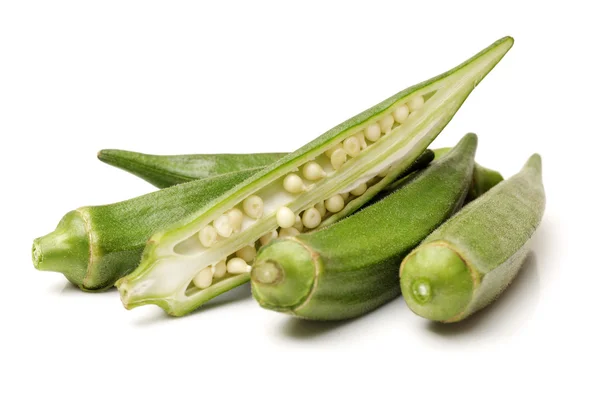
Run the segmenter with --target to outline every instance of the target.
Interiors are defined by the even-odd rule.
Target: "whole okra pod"
[[[380,200],[336,224],[317,231],[274,241],[259,251],[251,273],[253,296],[262,307],[303,318],[321,320],[337,320],[359,316],[387,302],[400,294],[397,272],[399,262],[423,239],[461,207],[466,196],[472,176],[477,137],[473,134],[468,134],[448,153],[425,169],[408,178],[399,189]]]
[[[541,158],[535,153],[527,162],[521,171],[512,177],[500,183],[483,195],[469,204],[429,236],[403,260],[400,269],[400,283],[404,298],[412,311],[425,318],[445,322],[454,322],[462,320],[492,302],[509,284],[517,274],[530,248],[531,238],[541,221],[545,206],[545,193],[542,181]]]

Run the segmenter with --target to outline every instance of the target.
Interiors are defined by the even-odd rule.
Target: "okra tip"
[[[317,278],[319,262],[318,258],[309,248],[299,241],[293,238],[274,241],[260,250],[255,260],[251,274],[251,283],[253,296],[262,307],[284,311],[291,311],[302,304],[309,296]]]
[[[475,285],[475,281],[470,269],[457,252],[453,250],[451,244],[440,242],[434,242],[421,246],[406,257],[402,263],[400,270],[400,283],[403,297],[411,310],[418,315],[431,320],[449,322],[459,316],[469,305]]]

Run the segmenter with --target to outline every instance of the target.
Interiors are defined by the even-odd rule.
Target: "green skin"
[[[503,180],[502,176],[499,172],[482,166],[477,163],[475,163],[473,174],[473,179],[466,201],[467,203],[481,196]],[[451,148],[447,147],[433,150],[436,159],[447,153]]]
[[[243,170],[182,184],[110,205],[81,207],[66,214],[59,223],[55,231],[34,240],[32,257],[35,268],[44,271],[53,271],[63,273],[67,279],[85,291],[97,291],[109,288],[120,278],[131,272],[137,265],[148,238],[156,231],[165,228],[169,225],[194,212],[197,208],[210,201],[253,174],[253,170]]]
[[[519,173],[495,186],[491,190],[469,204],[429,236],[403,260],[400,269],[400,284],[404,298],[413,312],[425,318],[436,321],[453,322],[462,320],[491,303],[510,283],[518,272],[528,252],[531,238],[541,221],[545,206],[545,195],[542,179],[541,157],[535,153]]]
[[[145,180],[158,188],[165,188],[178,184],[222,174],[249,169],[256,172],[286,155],[286,153],[223,154],[209,154],[175,155],[171,156],[146,154],[122,150],[106,149],[98,152],[98,159],[108,164],[129,172]]]
[[[156,232],[148,242],[138,268],[116,283],[125,307],[131,308],[147,304],[156,304],[173,316],[187,314],[221,293],[249,280],[249,273],[225,278],[205,289],[191,287],[191,281],[197,273],[263,236],[277,227],[275,212],[282,205],[297,213],[344,190],[359,181],[392,166],[385,177],[366,191],[365,201],[370,199],[407,169],[435,138],[452,118],[471,92],[504,56],[513,45],[512,37],[501,39],[452,70],[402,91],[335,127],[294,152],[285,156],[183,219],[169,229]],[[360,132],[415,96],[424,96],[425,104],[403,124],[394,128],[358,155],[348,160],[341,169],[314,183],[309,190],[293,196],[282,192],[281,181],[286,175],[297,170],[308,161],[316,158],[338,143]],[[198,243],[197,235],[202,228],[258,191],[267,195],[265,202],[270,208],[260,219],[208,249]],[[348,215],[361,205],[350,202],[337,216]]]
[[[453,150],[421,172],[406,180],[400,188],[376,203],[329,227],[293,238],[275,240],[260,250],[255,261],[251,276],[253,296],[262,307],[307,319],[322,320],[337,320],[356,317],[368,312],[398,296],[400,292],[397,281],[397,268],[402,259],[429,234],[461,207],[466,196],[472,176],[477,137],[473,134],[467,134]]]

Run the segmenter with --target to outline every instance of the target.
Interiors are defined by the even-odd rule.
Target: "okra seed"
[[[230,236],[231,236],[233,229],[230,223],[229,218],[227,215],[222,215],[217,218],[214,222],[214,227],[219,235],[226,238]]]
[[[368,146],[366,142],[365,137],[363,132],[361,132],[357,134],[354,136],[358,139],[361,149],[365,150]]]
[[[359,196],[363,194],[364,194],[367,189],[367,185],[366,183],[362,183],[359,185],[354,189],[350,191],[351,194],[355,196]]]
[[[302,232],[304,228],[301,217],[298,215],[296,215],[295,218],[295,222],[293,226],[293,228],[297,229],[300,232]]]
[[[201,289],[204,289],[209,287],[212,283],[213,277],[213,273],[210,267],[207,267],[203,269],[193,278],[193,282],[195,286]]]
[[[347,156],[346,152],[343,149],[339,148],[341,149],[336,149],[331,156],[331,163],[334,169],[338,169],[346,162]]]
[[[389,172],[389,168],[390,170],[389,166],[388,168],[386,168],[381,171],[376,175],[381,178],[386,177]]]
[[[422,96],[416,96],[414,97],[408,101],[408,108],[409,108],[411,112],[413,112],[421,108],[424,104],[424,100]]]
[[[367,139],[373,142],[377,141],[380,138],[381,134],[381,129],[379,125],[377,124],[372,124],[367,127],[367,128],[365,132],[365,135]]]
[[[217,230],[211,225],[207,225],[200,231],[199,235],[199,239],[201,243],[204,247],[210,247],[216,243],[217,239]]]
[[[213,277],[218,279],[223,277],[226,273],[227,272],[226,265],[226,260],[222,260],[217,263],[211,266],[211,270],[213,274]]]
[[[238,232],[241,228],[242,223],[243,219],[243,214],[239,209],[235,208],[234,208],[229,211],[225,214],[229,217],[229,221],[232,228],[234,232]]]
[[[335,213],[341,211],[344,207],[344,200],[341,195],[338,194],[333,196],[325,201],[325,206],[327,210],[333,213]]]
[[[327,211],[325,206],[324,201],[322,201],[314,205],[314,206],[319,212],[322,218],[323,217],[325,216]]]
[[[243,208],[246,214],[250,217],[256,219],[261,217],[263,212],[263,201],[260,197],[255,195],[252,195],[243,201]]]
[[[316,208],[312,207],[304,211],[302,218],[302,223],[303,221],[304,226],[310,229],[316,228],[321,222],[321,218],[322,218],[320,213]]]
[[[345,193],[341,193],[339,194],[342,198],[344,201],[345,202],[347,201],[350,195],[351,194],[347,192]]]
[[[388,134],[391,130],[393,126],[394,122],[394,117],[391,115],[385,115],[387,116],[383,117],[379,123],[381,127],[381,130],[386,134]]]
[[[288,228],[293,227],[296,221],[296,217],[293,211],[287,207],[280,207],[276,214],[276,218],[277,224],[283,228]]]
[[[292,173],[293,174],[288,174],[285,178],[283,182],[284,189],[289,192],[294,194],[299,193],[307,189],[306,188],[301,178],[297,175]]]
[[[227,262],[227,272],[233,274],[239,274],[249,272],[251,268],[250,267],[242,258],[236,257],[231,259]]]
[[[249,245],[242,248],[237,251],[236,252],[236,256],[242,259],[248,263],[252,261],[255,257],[257,252],[254,246]]]
[[[304,177],[309,180],[314,181],[322,178],[326,176],[326,174],[322,167],[316,162],[311,161],[304,165],[303,170]]]
[[[265,246],[266,245],[272,240],[278,237],[277,231],[275,230],[272,231],[260,237],[259,242],[260,240],[261,245]]]
[[[291,237],[299,235],[300,233],[296,228],[290,227],[292,228],[284,228],[280,229],[279,234],[279,236],[280,238]]]
[[[342,148],[342,145],[343,144],[339,143],[326,150],[325,153],[326,156],[331,158],[332,154],[337,150]]]
[[[410,111],[407,105],[401,105],[394,110],[393,115],[394,120],[399,123],[404,123],[408,117]]]
[[[346,153],[352,157],[356,157],[360,152],[361,148],[359,140],[355,137],[350,137],[343,141],[343,148]]]

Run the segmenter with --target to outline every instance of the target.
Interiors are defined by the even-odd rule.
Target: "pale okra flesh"
[[[293,238],[279,239],[260,249],[251,273],[252,292],[254,297],[262,307],[305,319],[324,320],[338,320],[360,316],[389,301],[400,294],[397,275],[398,263],[423,239],[461,207],[466,196],[472,176],[477,137],[473,134],[468,134],[446,155],[425,169],[408,177],[400,188],[377,202],[335,224],[320,230],[301,234]]]
[[[402,91],[332,129],[306,145],[276,162],[203,207],[168,230],[156,233],[148,243],[139,266],[133,273],[117,282],[123,304],[128,308],[154,303],[173,315],[184,315],[221,293],[248,281],[251,261],[236,256],[236,252],[248,246],[255,247],[276,236],[295,236],[304,227],[316,229],[333,216],[345,213],[349,205],[357,207],[356,199],[374,195],[403,172],[426,148],[452,118],[473,89],[502,58],[512,46],[513,39],[506,36],[459,66],[441,75]],[[276,217],[282,206],[290,210],[298,217],[295,226],[281,229]],[[337,195],[341,196],[345,206],[338,213],[328,210],[325,201]],[[210,283],[207,276],[201,288],[192,283],[195,277],[206,268],[211,268],[213,278]],[[233,227],[223,219],[232,209],[236,215],[241,212],[242,220]],[[296,179],[284,189],[284,182],[291,173],[301,179]],[[216,221],[223,231],[214,235]]]
[[[541,157],[535,153],[527,162],[519,173],[497,185],[483,195],[466,206],[429,236],[403,260],[400,269],[400,283],[405,301],[414,313],[430,320],[446,322],[456,322],[464,319],[492,302],[509,285],[520,269],[531,245],[531,238],[541,221],[545,206],[545,194],[542,180]]]

